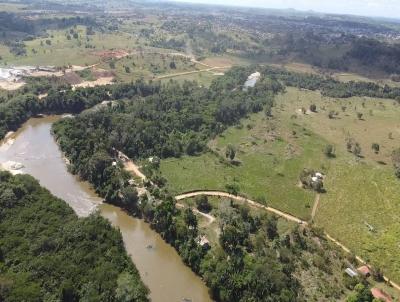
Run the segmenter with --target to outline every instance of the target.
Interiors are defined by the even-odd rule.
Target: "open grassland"
[[[289,87],[286,93],[278,97],[273,113],[274,117],[268,121],[262,112],[242,121],[242,126],[230,128],[208,144],[215,153],[209,153],[196,157],[187,157],[162,161],[161,169],[173,192],[181,192],[200,189],[215,189],[226,190],[226,184],[237,184],[241,192],[255,199],[304,219],[309,219],[315,194],[298,186],[299,173],[304,168],[311,168],[326,173],[325,185],[326,193],[321,196],[315,219],[316,223],[359,255],[384,271],[388,276],[396,281],[400,280],[400,219],[400,182],[395,177],[390,158],[393,149],[399,147],[400,131],[400,105],[390,100],[362,98],[332,99],[323,97],[317,92],[303,91]],[[236,159],[241,162],[238,166],[230,164],[224,159],[225,149],[228,144],[234,145],[237,149]],[[362,157],[357,157],[346,150],[346,138],[351,138],[360,144]],[[336,158],[327,158],[323,151],[326,144],[332,144],[335,148]],[[308,109],[311,104],[317,105],[317,113],[302,114],[301,108]],[[379,143],[380,151],[377,155],[371,147],[372,143]],[[327,116],[333,111],[336,115],[332,119]],[[363,114],[361,119],[357,116],[358,112]]]
[[[206,87],[210,86],[212,82],[215,78],[219,76],[218,74],[213,74],[212,72],[202,71],[204,72],[199,72],[188,74],[175,76],[173,77],[172,78],[174,81],[182,82],[187,81],[196,81],[201,85],[205,86]],[[163,82],[168,82],[171,78],[164,78],[159,81]],[[215,72],[221,72],[216,70]]]
[[[148,79],[152,79],[158,76],[162,76],[171,74],[195,71],[199,69],[195,65],[195,63],[191,62],[188,58],[181,56],[176,56],[160,53],[154,53],[138,51],[131,52],[131,54],[112,63],[110,61],[102,63],[102,67],[113,71],[116,75],[118,80],[123,81],[131,81],[142,77]],[[109,67],[114,64],[113,68]]]
[[[204,59],[199,62],[212,66],[219,67],[223,67],[235,65],[247,65],[252,63],[251,60],[228,55],[223,55],[219,56],[211,56]]]
[[[3,12],[11,12],[13,13],[23,11],[26,7],[27,9],[27,5],[18,3],[14,3],[0,2],[0,11]]]
[[[393,149],[399,147],[400,131],[400,105],[393,100],[389,100],[365,98],[356,97],[348,99],[335,99],[324,97],[318,92],[306,91],[302,91],[292,88],[288,88],[286,94],[278,97],[276,109],[279,113],[279,116],[287,122],[291,119],[296,123],[318,134],[335,146],[339,151],[346,151],[346,138],[354,138],[360,145],[362,149],[362,154],[368,163],[384,162],[390,164],[390,156]],[[317,113],[308,112],[306,115],[300,113],[301,108],[309,109],[311,104],[317,105]],[[380,151],[377,155],[370,146],[374,143],[380,144]],[[334,112],[338,114],[331,119],[328,116],[330,112]],[[357,116],[358,112],[362,114],[361,119]]]
[[[400,281],[400,222],[399,218],[400,208],[400,182],[395,177],[390,158],[392,150],[400,146],[400,106],[391,100],[387,100],[364,98],[339,99],[323,98],[318,92],[302,91],[290,88],[287,93],[277,100],[277,108],[282,118],[288,120],[295,114],[297,124],[316,133],[325,139],[336,148],[336,158],[325,160],[327,175],[325,186],[327,193],[322,195],[316,217],[316,223],[321,226],[330,234],[341,241],[359,255],[382,269],[396,281]],[[345,141],[349,136],[360,144],[363,158],[358,158],[347,152]],[[307,108],[312,104],[317,104],[317,113],[299,114],[298,108]],[[377,155],[371,148],[372,143],[379,143],[380,151]],[[330,119],[327,114],[332,111],[340,113],[336,118]],[[357,116],[357,112],[364,113],[361,121]]]
[[[96,52],[105,50],[116,49],[132,50],[136,45],[134,39],[129,35],[121,32],[107,33],[94,32],[91,36],[87,34],[87,28],[84,26],[77,26],[62,30],[48,30],[48,37],[39,38],[25,42],[27,54],[24,56],[16,56],[10,53],[7,47],[0,47],[0,54],[2,58],[2,65],[31,65],[51,65],[55,66],[74,65],[89,65],[100,62],[101,58]]]
[[[189,57],[172,49],[157,48],[149,46],[147,39],[134,32],[140,32],[142,25],[124,23],[121,30],[111,33],[95,31],[88,34],[88,28],[84,26],[76,26],[61,30],[47,30],[47,37],[38,38],[25,42],[26,55],[17,56],[10,52],[9,47],[0,44],[0,66],[19,66],[23,65],[40,66],[50,66],[63,67],[71,65],[78,65],[82,66],[98,64],[100,68],[114,72],[117,81],[125,82],[143,78],[148,80],[170,75],[179,81],[190,80],[198,80],[200,84],[208,86],[214,77],[223,73],[224,69],[217,69],[209,71],[204,70],[212,67],[230,66],[234,64],[244,64],[245,61],[229,57],[218,57],[209,59],[210,67],[203,64],[192,62]],[[183,74],[187,72],[196,72],[201,70],[205,71],[198,74]],[[168,77],[162,81],[170,79]]]
[[[298,176],[303,167],[313,167],[317,169],[323,169],[320,164],[323,158],[322,149],[326,142],[309,132],[301,138],[294,137],[290,128],[277,129],[275,121],[267,121],[262,112],[243,121],[242,126],[228,129],[221,136],[210,142],[210,147],[221,156],[219,157],[212,153],[208,153],[197,157],[184,157],[180,159],[172,159],[163,161],[161,167],[162,173],[166,176],[173,191],[180,192],[203,189],[215,189],[226,190],[226,184],[235,184],[239,186],[241,192],[252,198],[307,220],[315,197],[313,192],[301,189],[298,184]],[[227,144],[233,144],[237,149],[237,159],[241,164],[233,165],[223,160]]]

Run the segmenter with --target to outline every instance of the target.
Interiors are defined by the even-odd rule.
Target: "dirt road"
[[[212,72],[210,71],[221,69],[225,69],[230,68],[225,66],[226,67],[213,67],[205,69],[198,70],[185,72],[169,74],[156,77],[156,79],[160,79],[176,77],[178,76],[187,75],[203,72]]]
[[[306,224],[308,223],[296,217],[289,214],[283,212],[274,208],[268,207],[264,205],[258,203],[252,200],[242,197],[233,195],[225,192],[215,191],[200,191],[196,192],[191,192],[179,195],[175,197],[177,201],[193,197],[198,196],[204,195],[209,196],[224,197],[243,202],[247,203],[252,206],[266,210],[276,215],[284,218],[291,221],[301,224]]]
[[[205,213],[202,212],[195,208],[192,208],[193,213],[200,215],[204,217],[208,220],[208,225],[212,224],[216,219],[215,217],[209,214]],[[185,205],[184,205],[180,203],[176,203],[176,207],[179,208],[185,208]]]
[[[129,157],[122,152],[118,150],[116,150],[118,154],[118,157],[123,161],[125,170],[132,173],[133,174],[138,177],[143,181],[146,180],[146,176],[141,172],[139,166],[134,163]]]
[[[206,196],[223,197],[247,203],[251,206],[265,210],[278,216],[293,222],[303,225],[308,225],[307,222],[287,213],[281,211],[274,208],[268,207],[257,202],[243,197],[233,195],[226,192],[218,191],[196,191],[192,192],[189,192],[175,196],[175,199],[178,201],[193,197],[205,195]],[[146,179],[146,176],[142,173],[137,165],[129,158],[124,154],[120,152],[120,156],[124,158],[125,164],[125,169],[130,172],[144,180]],[[334,238],[328,234],[329,233],[324,232],[326,238],[332,242],[340,248],[347,253],[352,253],[350,249]],[[193,209],[193,212],[207,218],[209,220],[209,224],[211,224],[215,221],[215,217],[211,215],[207,214],[201,212],[196,209]],[[400,285],[392,281],[387,277],[383,276],[384,280],[390,284],[394,288],[400,291]],[[315,216],[316,211],[318,207],[319,201],[319,196],[317,196],[314,204],[312,217]],[[356,259],[363,264],[367,264],[367,262],[359,256],[355,255]],[[178,203],[175,205],[180,208],[184,207],[184,204]]]
[[[215,191],[198,191],[194,192],[190,192],[179,195],[175,197],[177,201],[202,195],[218,197],[224,197],[243,202],[245,202],[252,206],[259,208],[264,209],[278,216],[297,223],[305,225],[308,225],[308,223],[296,217],[273,208],[262,205],[252,200],[230,194],[225,192]],[[335,244],[347,253],[352,253],[350,249],[328,234],[329,233],[324,232],[326,238]],[[400,285],[392,281],[387,277],[383,276],[384,280],[396,289],[400,291]],[[360,257],[356,255],[356,259],[363,264],[368,264],[365,260]],[[319,198],[316,198],[316,202],[314,206],[316,210],[319,202]]]

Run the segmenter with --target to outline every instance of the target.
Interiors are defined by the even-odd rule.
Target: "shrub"
[[[198,210],[202,212],[207,213],[211,211],[212,209],[212,207],[208,200],[207,196],[203,195],[195,198],[195,202]]]
[[[329,144],[325,146],[324,150],[324,154],[328,157],[335,157],[335,151],[333,146]]]
[[[371,147],[372,149],[373,151],[374,149],[375,154],[378,154],[380,150],[380,145],[377,143],[373,143]]]

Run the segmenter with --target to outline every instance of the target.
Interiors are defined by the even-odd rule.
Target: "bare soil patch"
[[[0,82],[0,88],[6,90],[11,91],[16,90],[20,88],[25,85],[25,82],[21,81],[16,81],[18,82],[2,80]]]
[[[68,84],[72,85],[76,85],[82,83],[82,81],[81,77],[77,74],[75,72],[71,71],[72,72],[66,72],[63,78]]]
[[[125,57],[129,55],[129,52],[128,52],[124,50],[106,50],[102,51],[99,51],[93,52],[93,54],[102,58],[103,59],[107,59],[114,58],[119,59]]]
[[[114,73],[112,71],[104,70],[106,69],[96,68],[92,68],[91,73],[92,71],[92,75],[97,79],[102,78],[114,77]]]
[[[78,84],[73,85],[72,84],[73,88],[83,87],[85,88],[90,87],[101,86],[105,85],[112,84],[114,77],[102,77],[104,78],[100,78],[94,81],[84,81]]]

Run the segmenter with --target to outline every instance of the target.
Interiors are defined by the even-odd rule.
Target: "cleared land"
[[[310,219],[315,193],[302,189],[298,185],[298,175],[303,168],[312,168],[326,173],[325,187],[327,192],[321,195],[318,209],[315,214],[316,223],[359,255],[374,265],[382,268],[384,272],[396,281],[400,281],[400,223],[398,218],[400,189],[399,182],[394,176],[390,160],[390,154],[393,148],[397,147],[400,136],[399,105],[390,100],[355,98],[340,100],[321,97],[319,93],[288,88],[287,93],[278,97],[272,120],[267,120],[262,112],[242,121],[243,126],[230,128],[219,137],[209,143],[210,147],[220,156],[210,153],[197,157],[188,157],[163,161],[161,165],[162,174],[168,179],[171,190],[177,193],[202,189],[215,189],[226,190],[226,184],[237,184],[241,192],[257,200],[306,220]],[[231,165],[224,160],[225,149],[228,144],[236,146],[239,166]],[[346,151],[346,140],[349,136],[360,144],[363,158],[359,158]],[[335,145],[336,158],[327,158],[323,151],[327,144]],[[300,108],[308,108],[312,104],[317,104],[317,113],[302,114]],[[371,147],[372,143],[380,143],[380,152],[376,155]],[[335,118],[331,119],[327,115],[332,111],[339,112]],[[363,113],[362,120],[357,117],[357,112]],[[372,232],[367,225],[374,227]]]

